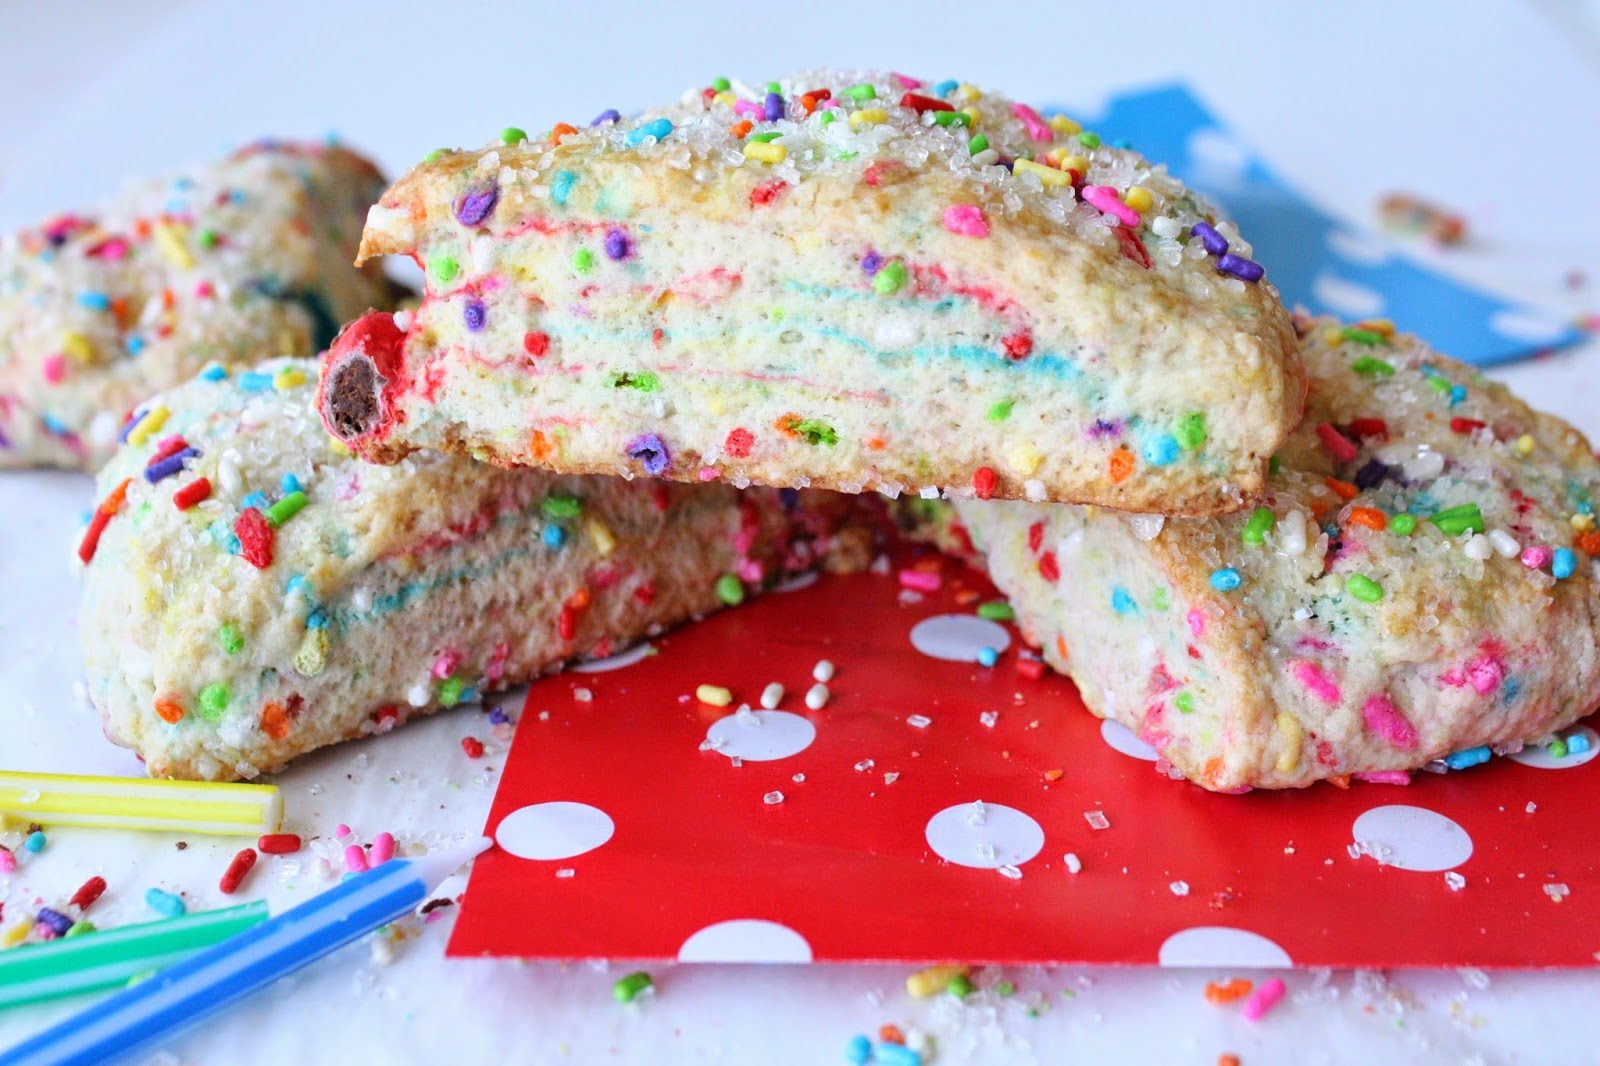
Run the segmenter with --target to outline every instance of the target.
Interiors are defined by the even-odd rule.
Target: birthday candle
[[[96,1066],[131,1056],[418,907],[442,879],[491,845],[485,837],[469,847],[413,859],[395,859],[354,876],[302,904],[195,955],[41,1033],[1,1056],[6,1066]]]
[[[255,835],[274,832],[282,821],[282,797],[276,786],[50,774],[0,771],[0,813],[44,825],[179,831],[198,834]]]

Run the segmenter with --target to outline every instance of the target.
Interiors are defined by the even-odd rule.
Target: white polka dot
[[[812,723],[802,716],[788,712],[771,710],[759,710],[744,714],[730,714],[713,723],[707,731],[707,741],[712,749],[724,755],[754,761],[771,761],[790,757],[806,749],[815,741],[816,730]]]
[[[773,587],[772,592],[784,593],[802,590],[810,587],[818,581],[819,577],[818,572],[813,570],[804,572],[781,582]]]
[[[1373,266],[1381,264],[1388,260],[1390,252],[1383,242],[1374,236],[1345,230],[1335,229],[1328,233],[1326,243],[1333,252],[1348,261],[1364,265]]]
[[[685,962],[750,963],[803,963],[812,961],[813,955],[810,945],[801,934],[779,923],[762,919],[735,919],[715,923],[692,934],[679,949],[678,961]]]
[[[995,869],[1005,865],[1019,866],[1035,857],[1043,848],[1045,836],[1041,826],[1032,817],[1012,807],[981,802],[956,805],[941,810],[930,819],[925,830],[926,841],[934,852],[949,862],[972,868]]]
[[[1565,738],[1580,734],[1586,737],[1589,743],[1588,751],[1576,754],[1570,754],[1558,759],[1549,754],[1545,745],[1527,745],[1521,751],[1508,757],[1521,764],[1540,769],[1568,769],[1583,765],[1600,755],[1600,735],[1586,725],[1564,731],[1560,735]]]
[[[1381,863],[1401,869],[1426,872],[1444,871],[1458,866],[1467,861],[1473,853],[1473,843],[1466,831],[1452,819],[1429,809],[1406,805],[1385,805],[1368,810],[1357,818],[1353,826],[1354,840]]]
[[[557,801],[524,806],[505,817],[496,829],[496,840],[504,850],[519,857],[534,860],[557,860],[575,857],[604,845],[614,834],[615,826],[611,818],[600,809],[584,803]]]
[[[910,640],[914,648],[925,655],[943,660],[962,662],[977,662],[981,650],[986,647],[993,648],[997,653],[1006,651],[1010,643],[1010,635],[1004,627],[992,621],[968,614],[947,614],[927,618],[916,624],[910,632]]]
[[[1339,314],[1355,317],[1365,317],[1381,313],[1386,305],[1382,295],[1367,287],[1324,272],[1318,274],[1312,285],[1315,298]]]
[[[1164,967],[1279,968],[1292,966],[1292,960],[1285,950],[1269,938],[1251,931],[1226,926],[1201,926],[1183,930],[1168,937],[1159,948],[1158,961]]]
[[[1537,312],[1512,308],[1499,311],[1490,317],[1490,327],[1509,340],[1534,344],[1552,343],[1565,334],[1567,327],[1559,321]]]
[[[653,645],[645,642],[617,654],[604,658],[578,663],[569,668],[574,672],[585,673],[599,673],[620,669],[637,663],[650,656],[654,651]]]
[[[1120,753],[1133,758],[1149,761],[1156,761],[1159,756],[1156,749],[1142,740],[1126,726],[1119,722],[1106,718],[1102,723],[1100,731],[1103,739],[1109,746]]]
[[[1203,168],[1208,176],[1241,175],[1250,163],[1250,152],[1234,139],[1216,128],[1204,127],[1193,132],[1188,139],[1188,150],[1198,168]]]

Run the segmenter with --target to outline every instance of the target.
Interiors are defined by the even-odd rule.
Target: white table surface
[[[1596,5],[1327,5],[1155,2],[1134,5],[748,4],[522,4],[324,3],[0,4],[0,227],[11,228],[63,208],[93,203],[128,174],[162,172],[262,134],[317,136],[334,129],[395,172],[440,144],[481,144],[508,123],[535,129],[610,107],[637,108],[724,72],[753,78],[806,65],[895,65],[936,76],[959,75],[1021,97],[1090,105],[1112,89],[1182,75],[1295,183],[1358,224],[1383,191],[1410,189],[1465,211],[1476,235],[1471,249],[1430,257],[1439,267],[1567,316],[1595,309],[1600,275],[1600,215],[1591,195],[1600,164],[1600,45],[1573,35],[1594,21]],[[608,986],[623,969],[442,959],[447,922],[433,923],[381,965],[367,946],[352,947],[172,1044],[165,1062],[479,1061],[812,1063],[841,1061],[846,1039],[888,1021],[932,1033],[946,1062],[1209,1062],[1229,1050],[1246,1062],[1595,1062],[1600,1053],[1591,1023],[1600,977],[1590,973],[1419,973],[1287,973],[1291,999],[1257,1026],[1204,1003],[1201,988],[1222,971],[1070,968],[1009,973],[1020,986],[1049,993],[1052,1009],[1034,1020],[1015,1002],[910,1001],[901,967],[677,967],[656,971],[659,993],[632,1008],[612,1004]],[[91,483],[71,475],[11,474],[0,481],[0,765],[61,771],[137,773],[134,757],[105,743],[77,691],[76,582],[70,559]],[[426,846],[464,839],[480,830],[502,758],[467,762],[455,741],[483,729],[479,711],[465,709],[307,759],[279,777],[296,831],[326,836],[342,820],[367,839],[384,828]],[[223,904],[214,882],[236,844],[65,829],[0,890],[10,918],[100,872],[113,886],[95,915],[105,925],[143,918],[146,886],[184,887],[203,907]],[[1532,399],[1600,437],[1600,344],[1495,372]],[[294,878],[265,863],[248,887],[281,908],[325,882],[311,852]],[[0,1012],[2,1047],[75,1007]],[[1562,283],[1573,267],[1595,281],[1577,292]]]

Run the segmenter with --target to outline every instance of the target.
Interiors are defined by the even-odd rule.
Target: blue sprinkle
[[[240,390],[247,393],[268,392],[274,390],[274,382],[271,374],[262,372],[249,371],[240,373],[237,377],[236,383]]]
[[[1478,746],[1453,753],[1445,757],[1446,764],[1453,770],[1461,770],[1488,762],[1492,754],[1489,746]]]
[[[542,538],[545,545],[552,549],[559,549],[565,544],[568,538],[567,530],[562,526],[551,524],[544,527]]]
[[[601,113],[591,121],[590,126],[593,127],[620,121],[621,116],[619,111],[615,109],[607,109]]]
[[[201,453],[193,447],[187,447],[145,468],[144,476],[148,483],[154,484],[181,471],[186,460],[198,457]]]
[[[225,380],[228,375],[227,369],[218,364],[210,364],[199,375],[201,379],[211,382],[215,382]]]
[[[764,99],[763,115],[766,121],[776,121],[783,118],[785,113],[785,105],[783,97],[779,93],[768,92]]]
[[[287,495],[297,491],[303,491],[302,484],[294,473],[290,472],[284,474],[281,480],[281,486],[283,494]]]
[[[52,433],[59,436],[69,436],[73,434],[70,428],[57,417],[51,414],[43,414],[41,419],[48,430]]]
[[[489,712],[488,719],[491,725],[499,725],[509,723],[510,719],[500,707],[492,707]]]
[[[311,586],[303,574],[294,574],[289,577],[285,584],[285,595],[292,594],[298,591],[310,596],[312,592]]]
[[[1591,743],[1587,734],[1582,732],[1577,732],[1566,738],[1567,751],[1569,755],[1574,755],[1586,753],[1591,749]]]
[[[329,620],[325,610],[319,607],[311,612],[307,619],[305,624],[307,629],[323,629],[328,626]]]
[[[551,186],[551,199],[558,206],[566,206],[572,191],[578,180],[578,175],[573,171],[564,169],[559,171],[554,175]]]
[[[1514,700],[1520,692],[1521,684],[1520,680],[1515,677],[1507,677],[1503,683],[1502,688],[1506,701]]]
[[[1136,603],[1125,589],[1120,586],[1114,586],[1111,598],[1111,606],[1118,614],[1125,614],[1136,610]]]
[[[264,511],[268,508],[269,504],[268,500],[264,493],[257,491],[245,496],[241,504],[243,508],[248,509],[253,508],[259,510]]]
[[[853,1066],[863,1066],[870,1061],[872,1054],[872,1047],[871,1042],[865,1034],[857,1034],[847,1043],[845,1051],[845,1060]]]
[[[50,929],[59,937],[64,936],[73,923],[73,919],[48,907],[43,907],[37,914],[36,921]]]
[[[126,443],[128,437],[131,433],[148,414],[148,410],[141,410],[136,413],[124,426],[119,434],[118,439],[119,443]]]
[[[647,474],[653,477],[662,475],[671,466],[671,455],[663,440],[657,434],[644,434],[629,442],[625,448],[625,455],[641,462]]]
[[[1241,575],[1235,568],[1219,568],[1210,575],[1210,585],[1218,591],[1225,592],[1238,588],[1242,581]]]
[[[920,1053],[904,1045],[888,1042],[881,1042],[876,1046],[873,1061],[888,1066],[922,1066],[922,1057]]]
[[[1577,562],[1575,553],[1570,548],[1560,548],[1554,552],[1551,564],[1551,572],[1556,579],[1565,579],[1571,577],[1575,571]]]
[[[79,305],[91,310],[104,311],[109,309],[110,305],[109,297],[105,293],[94,291],[88,291],[79,294],[77,298]]]
[[[124,347],[130,355],[138,355],[147,345],[147,341],[143,336],[137,335],[129,335],[124,342]]]
[[[953,79],[949,79],[941,82],[933,87],[933,92],[936,97],[941,98],[947,97],[959,87],[959,82]]]
[[[145,893],[145,901],[150,908],[167,917],[179,917],[187,913],[186,905],[180,897],[157,888],[152,887]]]
[[[663,117],[644,124],[630,131],[624,138],[625,142],[628,146],[638,146],[651,137],[658,141],[671,133],[674,127],[671,121]]]
[[[979,649],[977,656],[978,662],[985,667],[994,667],[998,661],[998,652],[992,647],[986,646]]]
[[[1159,467],[1171,464],[1178,458],[1181,452],[1180,446],[1170,435],[1162,434],[1146,442],[1142,451],[1144,460],[1150,465]]]
[[[1449,393],[1449,405],[1453,407],[1459,404],[1465,400],[1467,396],[1467,390],[1465,386],[1457,384],[1452,386]]]
[[[23,843],[23,847],[28,851],[36,854],[42,851],[46,844],[46,839],[45,835],[42,831],[36,830],[26,837]]]

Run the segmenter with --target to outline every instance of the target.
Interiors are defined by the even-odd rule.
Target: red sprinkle
[[[1030,334],[1026,332],[1019,332],[1003,338],[1002,343],[1009,357],[1015,360],[1021,360],[1030,355],[1033,349],[1033,340]]]
[[[301,849],[303,843],[301,837],[296,834],[280,833],[263,835],[258,838],[257,849],[261,852],[267,854],[289,854],[297,852]]]
[[[907,92],[899,99],[900,106],[910,108],[920,113],[930,111],[954,111],[953,106],[947,102],[914,93]]]
[[[1358,438],[1363,439],[1373,438],[1388,439],[1388,429],[1386,421],[1380,418],[1356,418],[1349,425],[1349,431]]]
[[[469,736],[461,739],[461,747],[465,754],[471,759],[477,759],[483,757],[485,749],[482,742],[473,737]]]
[[[240,541],[240,555],[249,563],[259,569],[265,570],[272,564],[274,533],[262,512],[253,508],[246,508],[238,517],[233,528]]]
[[[1317,425],[1316,432],[1325,449],[1338,461],[1348,462],[1356,458],[1359,453],[1355,445],[1332,425],[1325,422]]]
[[[130,478],[124,480],[106,496],[98,506],[86,530],[78,551],[79,559],[87,565],[95,555],[100,538],[111,517],[118,511],[132,482]]]
[[[570,605],[563,605],[558,616],[558,630],[560,637],[564,640],[573,640],[576,634],[577,618],[576,613]]]
[[[107,887],[107,882],[101,876],[94,876],[82,884],[70,899],[70,903],[81,911],[86,910],[101,897]]]
[[[1456,417],[1450,420],[1450,427],[1453,432],[1465,435],[1486,428],[1486,422],[1479,420]]]
[[[200,477],[174,492],[172,499],[178,510],[186,510],[211,496],[212,486],[208,479],[204,477]]]
[[[1119,243],[1120,249],[1125,258],[1138,264],[1145,269],[1152,269],[1153,262],[1147,249],[1137,234],[1131,229],[1120,226],[1113,231]]]
[[[1038,565],[1039,574],[1047,581],[1053,583],[1059,579],[1060,573],[1057,559],[1054,551],[1046,551],[1040,557]]]
[[[780,197],[790,188],[789,184],[781,180],[772,180],[757,186],[752,189],[749,195],[749,204],[753,208],[770,204]]]
[[[972,476],[972,484],[978,499],[987,500],[992,498],[997,487],[998,477],[991,467],[979,467]]]
[[[748,457],[755,441],[754,436],[747,430],[742,427],[736,427],[727,436],[724,443],[724,450],[727,455],[736,458],[743,458]]]
[[[152,466],[186,448],[188,444],[181,435],[174,435],[163,439],[147,461],[147,467]]]
[[[237,853],[231,861],[219,882],[219,890],[224,894],[232,894],[237,890],[256,863],[257,853],[254,849],[246,848]]]
[[[525,333],[523,340],[524,349],[535,358],[545,356],[549,350],[550,340],[549,334],[539,331]]]
[[[1017,672],[1029,680],[1038,680],[1042,678],[1046,667],[1042,660],[1028,657],[1019,657],[1015,664]]]
[[[1044,525],[1043,521],[1038,521],[1030,525],[1027,536],[1027,543],[1030,551],[1036,552],[1041,548],[1044,531]]]

